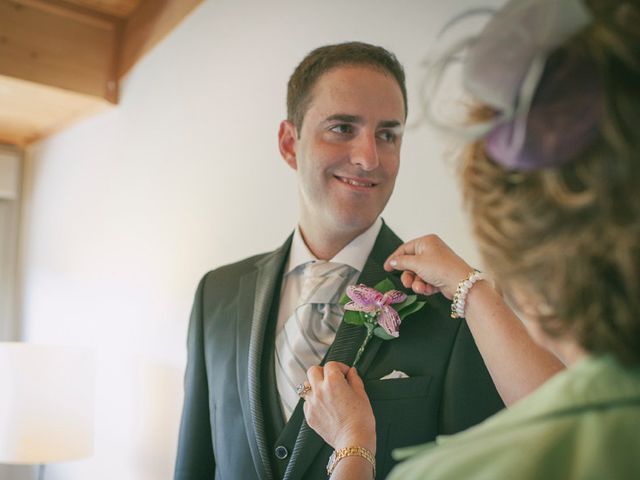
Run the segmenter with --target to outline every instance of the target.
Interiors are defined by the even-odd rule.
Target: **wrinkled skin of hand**
[[[371,406],[365,391],[363,383],[356,370],[338,362],[328,362],[324,367],[316,366],[311,367],[307,372],[308,380],[312,390],[305,396],[304,411],[307,423],[330,445],[335,449],[351,446],[359,446],[367,448],[375,454],[376,448],[375,420]]]
[[[384,267],[386,271],[402,270],[401,281],[406,288],[411,288],[414,292],[424,295],[430,295],[440,292],[447,298],[451,300],[460,281],[464,279],[473,269],[437,236],[432,234],[415,239],[402,245],[386,260]]]

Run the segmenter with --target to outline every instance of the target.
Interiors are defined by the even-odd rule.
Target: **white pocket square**
[[[380,380],[396,379],[401,378],[409,378],[409,376],[405,373],[401,371],[393,370],[392,372],[380,378]]]

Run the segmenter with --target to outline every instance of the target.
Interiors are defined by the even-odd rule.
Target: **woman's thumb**
[[[411,271],[416,273],[416,268],[420,266],[419,262],[416,256],[412,255],[397,255],[391,257],[388,261],[388,263],[393,269],[401,271]]]

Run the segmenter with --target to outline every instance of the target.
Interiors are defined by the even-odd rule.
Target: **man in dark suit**
[[[398,169],[400,149],[407,108],[403,69],[394,56],[382,48],[360,43],[325,46],[311,52],[299,65],[288,83],[288,118],[280,125],[279,144],[284,161],[297,172],[300,202],[299,224],[293,234],[275,252],[259,255],[208,273],[198,287],[190,323],[184,405],[175,475],[177,480],[218,479],[324,479],[331,450],[305,423],[301,401],[287,406],[276,342],[297,306],[303,269],[320,259],[348,267],[347,281],[371,286],[388,277],[402,289],[397,275],[384,272],[383,261],[403,242],[378,218],[392,193]],[[399,338],[389,341],[372,339],[358,365],[376,416],[378,478],[383,478],[394,464],[390,452],[395,448],[430,441],[437,435],[457,432],[475,424],[503,407],[465,322],[449,318],[449,303],[443,296],[430,297],[425,308],[403,321]],[[352,363],[365,334],[365,328],[341,323],[323,359]],[[402,372],[402,378],[382,379],[394,371]]]

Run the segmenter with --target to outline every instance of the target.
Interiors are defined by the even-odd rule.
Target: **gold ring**
[[[303,397],[311,391],[311,386],[309,385],[305,382],[305,383],[298,384],[296,387],[296,392],[298,396],[303,398]]]

